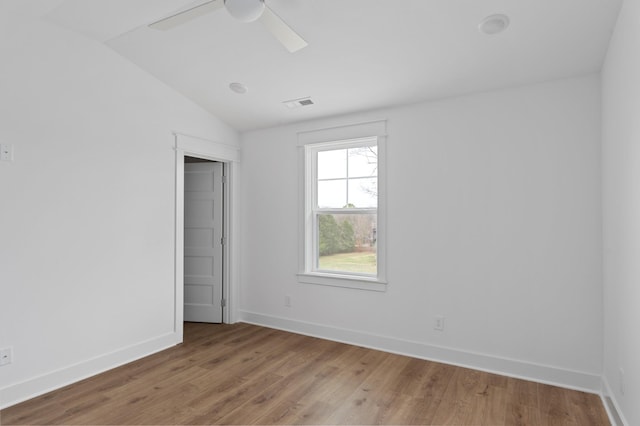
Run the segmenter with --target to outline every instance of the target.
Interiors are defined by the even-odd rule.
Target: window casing
[[[383,291],[385,290],[384,203],[384,138],[374,136],[354,139],[308,144],[304,145],[304,243],[304,261],[299,275],[302,282]]]

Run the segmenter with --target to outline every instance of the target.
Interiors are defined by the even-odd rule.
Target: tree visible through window
[[[378,197],[378,157],[377,142],[374,137],[364,140],[336,143],[312,148],[311,161],[313,184],[310,214],[313,222],[313,270],[320,272],[373,276],[377,276],[377,219]]]

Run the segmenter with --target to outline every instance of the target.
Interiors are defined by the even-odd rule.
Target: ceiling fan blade
[[[259,19],[272,34],[276,38],[280,41],[289,52],[293,53],[307,46],[307,42],[290,27],[277,15],[267,6],[264,10],[263,13]]]
[[[211,0],[202,4],[162,19],[149,25],[149,27],[158,30],[168,30],[176,27],[196,18],[221,8],[225,5],[223,0]]]

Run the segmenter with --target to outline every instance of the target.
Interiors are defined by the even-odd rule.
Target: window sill
[[[329,274],[319,273],[298,273],[298,281],[302,283],[347,288],[370,291],[385,292],[387,289],[387,282],[376,278],[357,277],[346,275]]]

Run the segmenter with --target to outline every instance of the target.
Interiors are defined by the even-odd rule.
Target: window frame
[[[302,145],[303,151],[303,194],[304,206],[302,214],[302,242],[301,247],[303,255],[298,276],[299,282],[376,291],[386,291],[386,205],[385,165],[386,151],[386,138],[382,135],[374,135],[347,139],[308,143]],[[320,208],[316,207],[318,178],[317,174],[317,164],[318,152],[362,147],[376,145],[378,158],[377,171],[377,208],[356,208],[352,209],[336,208]],[[318,255],[318,222],[314,218],[321,214],[367,214],[375,213],[377,217],[376,229],[377,271],[376,275],[347,272],[319,270],[317,265]]]

